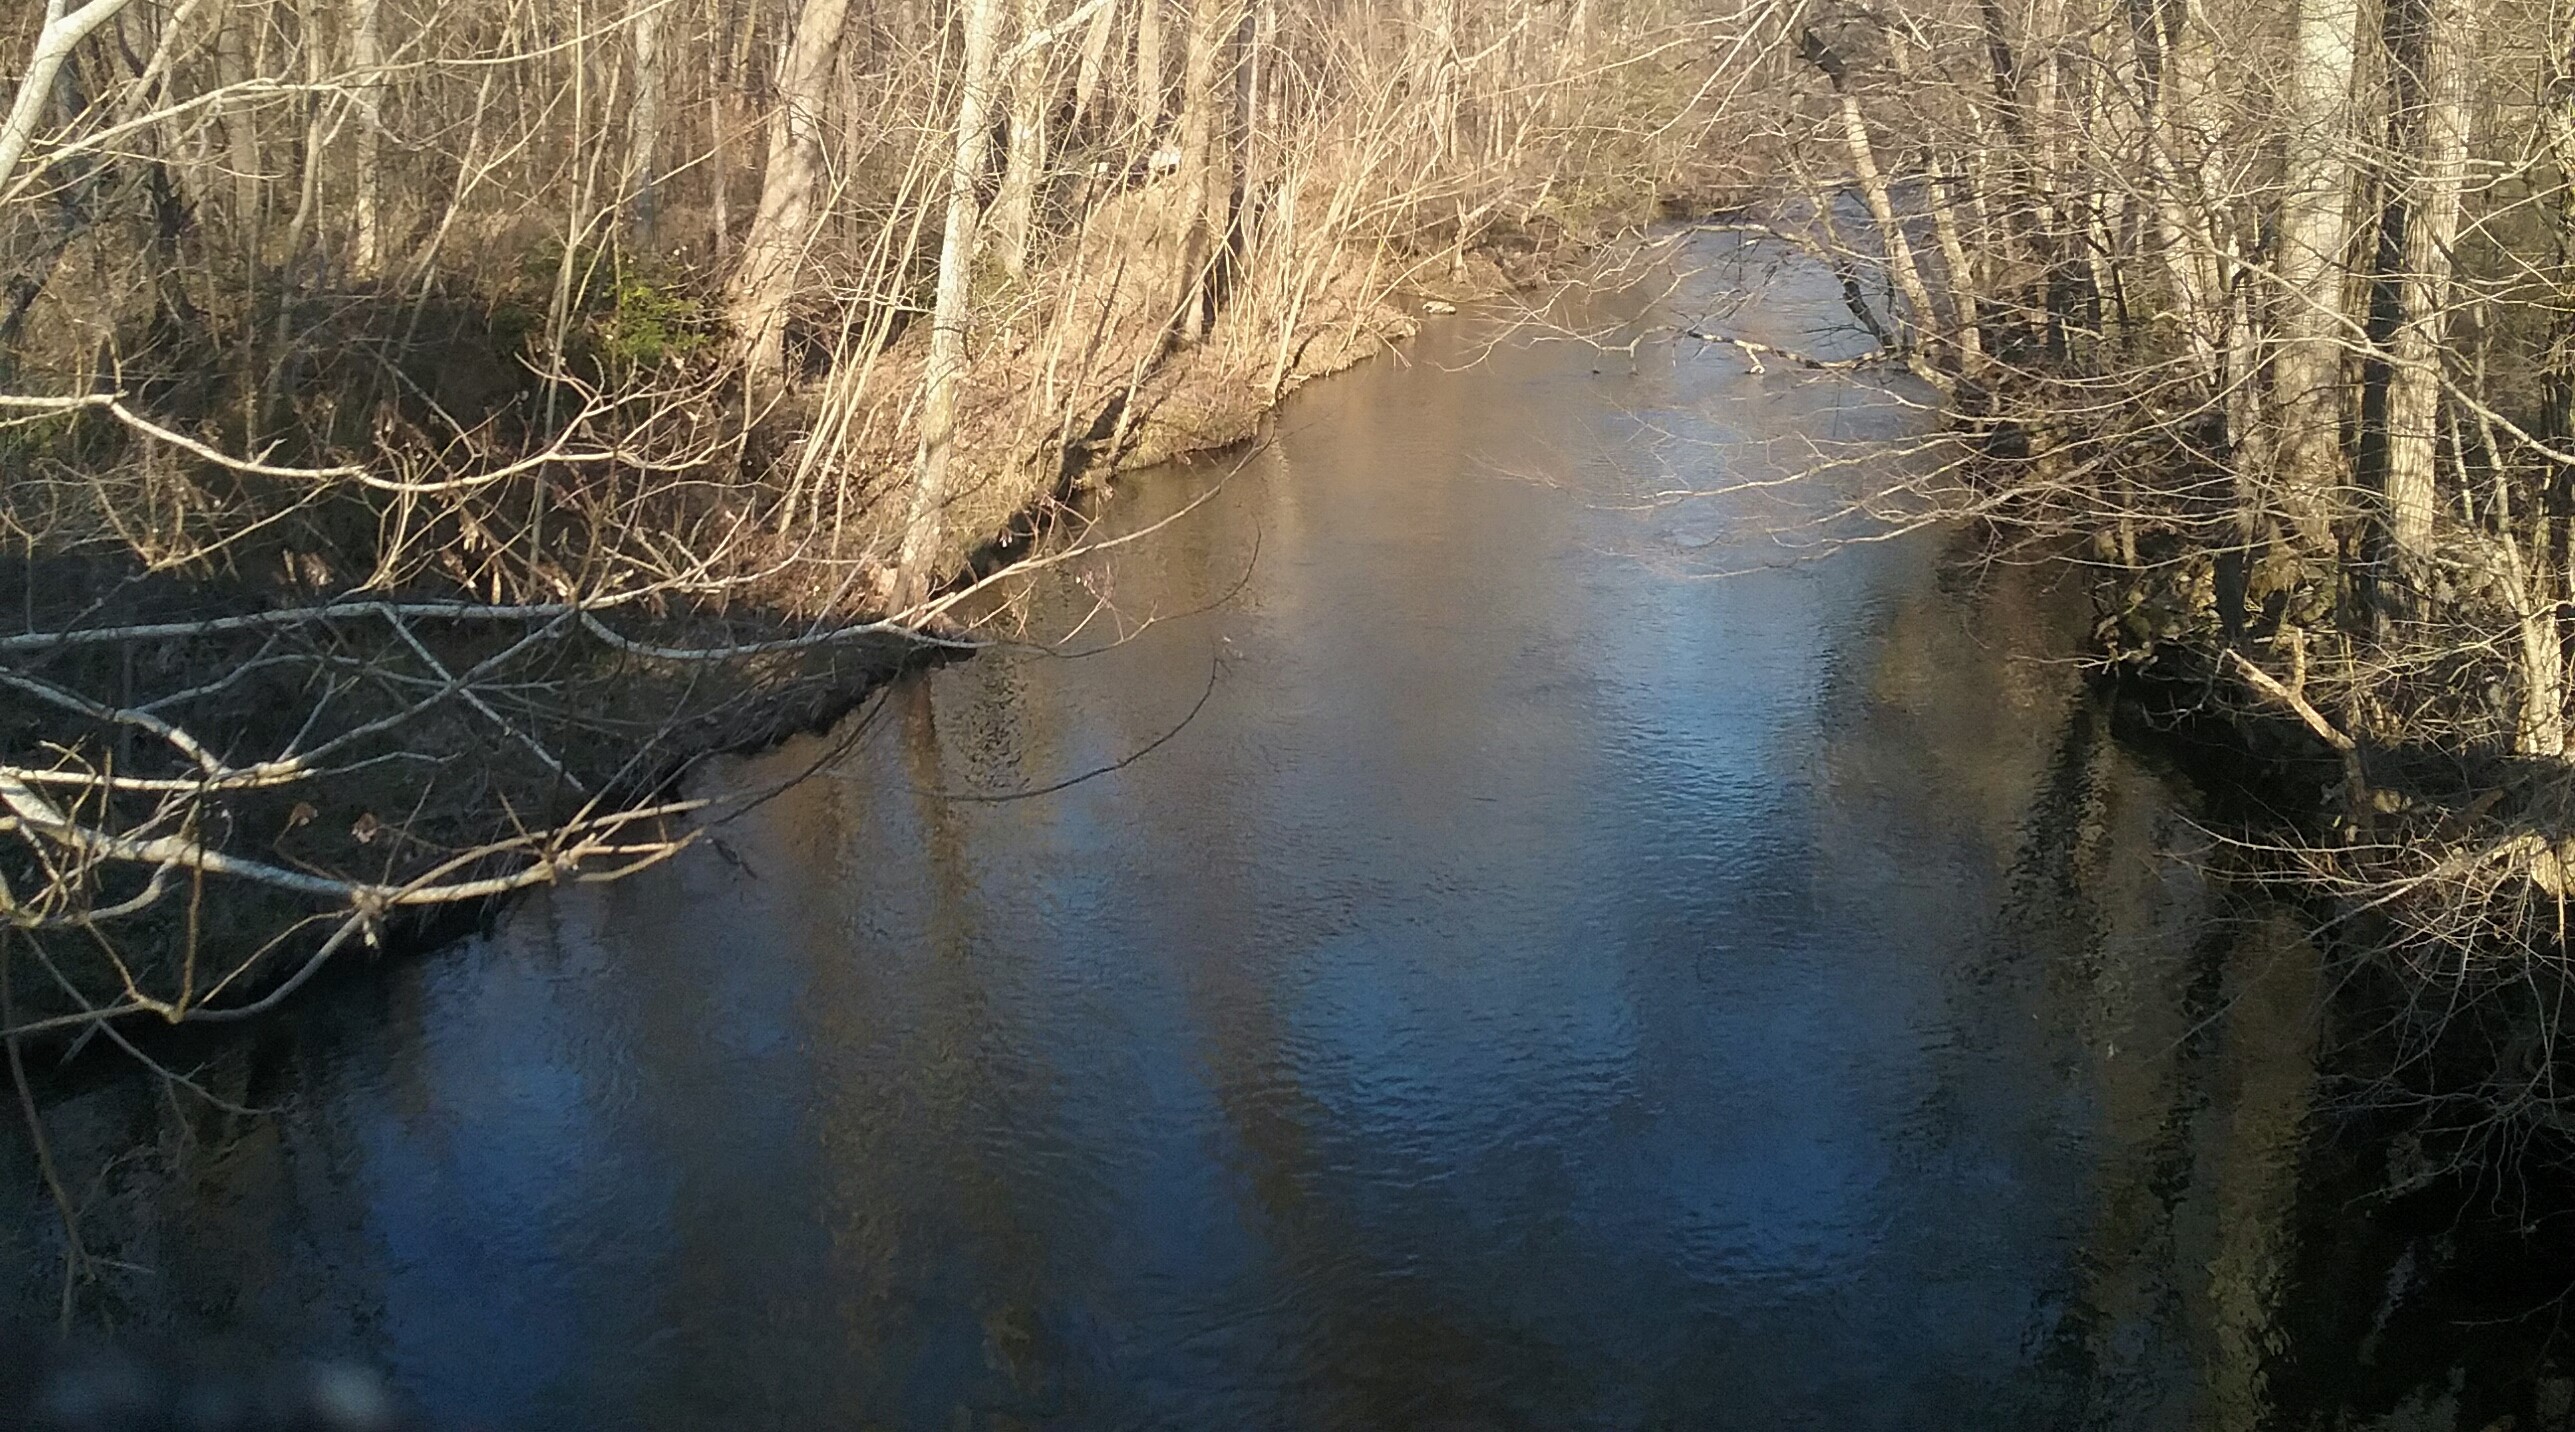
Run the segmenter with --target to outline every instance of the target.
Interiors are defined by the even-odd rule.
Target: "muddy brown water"
[[[1261,452],[1127,478],[1095,535],[1168,527],[1031,583],[1028,626],[1083,654],[995,653],[907,681],[838,730],[701,776],[716,791],[815,771],[672,866],[625,884],[523,902],[485,938],[340,982],[206,1071],[251,1117],[94,1079],[49,1111],[75,1168],[136,1143],[152,1150],[89,1182],[112,1271],[92,1301],[120,1325],[373,1363],[441,1427],[1910,1428],[2453,1427],[2551,1403],[2545,1335],[2462,1314],[2450,1285],[2492,1286],[2455,1217],[2409,1215],[2369,1196],[2371,1163],[2338,1152],[2318,1054],[2319,957],[2282,915],[2223,901],[2195,871],[2186,795],[2119,742],[2071,667],[2084,613],[2034,574],[1962,579],[1937,532],[1809,560],[1822,489],[1689,497],[1911,429],[1916,416],[1882,390],[1655,337],[1691,320],[1828,353],[1857,352],[1830,283],[1789,268],[1757,293],[1711,239],[1673,294],[1580,309],[1612,347],[1444,322],[1391,358],[1296,398]],[[15,1306],[43,1315],[56,1269],[51,1222],[16,1146],[4,1154]]]

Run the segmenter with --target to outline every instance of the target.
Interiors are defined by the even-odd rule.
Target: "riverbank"
[[[2575,890],[2575,805],[2556,694],[2562,604],[2529,585],[2567,528],[2553,487],[2515,490],[2530,473],[2494,468],[2491,489],[2465,496],[2438,583],[2408,596],[2399,568],[2369,556],[2383,507],[2365,490],[2344,490],[2325,508],[2337,556],[2265,511],[2279,500],[2262,433],[2236,434],[2243,413],[2188,409],[2138,317],[2117,341],[2074,325],[2062,310],[1948,283],[1945,267],[1925,267],[1920,297],[1896,301],[1846,281],[1843,306],[1872,347],[1831,361],[1736,340],[1719,322],[1693,325],[1694,337],[1811,368],[1909,372],[1938,431],[1884,451],[1888,475],[1863,491],[1857,507],[1895,525],[1950,520],[1978,533],[1985,563],[2048,565],[2083,583],[2093,610],[2088,658],[2126,722],[2209,788],[2225,838],[2220,853],[2237,877],[2307,911],[2347,987],[2371,990],[2352,1010],[2368,1035],[2351,1066],[2377,1068],[2376,1097],[2418,1108],[2454,1147],[2507,1148],[2546,1162],[2575,1157],[2574,1123],[2560,1107],[2559,1010],[2573,993],[2563,903]],[[1751,244],[1794,247],[1841,266],[1891,263],[1856,195],[1841,195],[1831,223],[1812,205],[1731,227]],[[1941,253],[1933,214],[1906,218],[1915,257]],[[1811,476],[1830,485],[1849,459],[1821,460]],[[1971,331],[1943,326],[1943,314],[1976,315]]]
[[[0,323],[0,577],[19,600],[0,641],[0,862],[10,928],[0,1022],[15,1040],[111,1042],[102,1026],[248,1019],[309,973],[510,893],[625,874],[673,858],[697,809],[661,797],[692,761],[815,719],[914,657],[1055,634],[963,621],[976,587],[1043,539],[1060,558],[1086,485],[1175,455],[1242,442],[1283,395],[1397,342],[1424,301],[1489,290],[1554,251],[1649,221],[1655,195],[1739,184],[1751,166],[1710,144],[1762,15],[1654,6],[1618,15],[1443,7],[1401,16],[1290,2],[892,9],[623,1],[578,12],[471,1],[426,15],[300,10],[276,0],[170,12],[109,1],[0,26],[0,46],[32,59],[0,169],[11,308]],[[46,108],[55,73],[86,97]]]
[[[438,591],[368,599],[224,589],[29,561],[16,584],[49,597],[28,612],[33,673],[15,694],[60,706],[85,690],[132,689],[133,633],[161,631],[155,682],[191,692],[190,733],[223,749],[301,753],[214,779],[229,847],[199,895],[114,922],[105,964],[38,926],[19,936],[42,980],[17,982],[6,1020],[28,1053],[115,1049],[98,1025],[228,1024],[274,1007],[334,961],[418,952],[472,928],[509,894],[658,862],[708,813],[675,796],[682,775],[711,755],[757,748],[839,719],[884,681],[918,662],[970,651],[998,633],[988,610],[977,624],[870,611],[885,572],[830,554],[894,550],[906,469],[898,443],[844,448],[833,545],[770,563],[762,546],[737,547],[718,601],[481,606]],[[1312,330],[1276,357],[1254,353],[1230,308],[1202,338],[1144,366],[1091,424],[1102,436],[1055,465],[1026,461],[999,410],[1028,381],[1027,351],[991,334],[968,371],[969,416],[987,419],[959,456],[965,478],[937,561],[969,586],[988,582],[1022,556],[1079,542],[1062,519],[1114,474],[1244,443],[1280,398],[1408,339],[1425,303],[1449,310],[1543,275],[1546,259],[1524,245],[1480,247],[1421,268],[1347,259],[1324,267],[1298,318]],[[317,738],[306,670],[278,661],[279,644],[324,635],[366,664],[414,663],[414,685],[358,684],[325,697],[330,719]],[[871,390],[835,395],[827,382],[780,400],[766,428],[917,378],[917,350],[896,344]],[[168,884],[167,865],[140,887],[107,876],[88,902],[111,907]],[[1104,335],[1139,312],[1131,298],[1090,292]],[[770,457],[787,464],[815,438],[810,428]],[[1049,634],[1015,629],[1004,640],[1045,642]],[[1078,259],[1058,287],[1080,290]]]
[[[2077,544],[2103,579],[2102,658],[2186,689],[2233,721],[2324,752],[2338,774],[2243,842],[2273,878],[2327,905],[2338,942],[2407,988],[2405,1062],[2457,1041],[2486,1071],[2427,1100],[2474,1104],[2562,1149],[2569,1118],[2559,1013],[2575,958],[2562,908],[2575,889],[2575,488],[2575,373],[2566,339],[2575,305],[2575,131],[2546,75],[2555,32],[2521,9],[2478,1],[2374,26],[2350,10],[2302,10],[2295,25],[2247,8],[2174,27],[2094,4],[1947,24],[1928,10],[1821,19],[1796,34],[1799,129],[1852,194],[1807,240],[1847,276],[1856,312],[1895,361],[1938,388],[1962,450],[1951,493],[1914,492],[1925,507],[1988,521],[2031,559]],[[2086,86],[2012,57],[2085,55]]]

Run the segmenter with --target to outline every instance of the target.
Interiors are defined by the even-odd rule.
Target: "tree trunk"
[[[632,28],[633,92],[622,186],[626,197],[626,217],[632,237],[641,245],[652,243],[658,210],[661,132],[665,84],[665,69],[663,51],[664,7],[648,0],[646,8],[638,14]]]
[[[1164,109],[1166,69],[1162,7],[1164,0],[1139,0],[1137,8],[1136,42],[1132,107],[1137,142],[1149,148],[1160,123]]]
[[[1025,277],[1033,218],[1042,170],[1046,162],[1045,116],[1050,97],[1047,79],[1050,67],[1047,47],[1026,43],[1044,29],[1046,0],[1018,0],[1017,11],[1023,48],[1008,79],[1011,96],[1008,143],[1003,179],[990,216],[991,239],[1005,273],[1015,279]]]
[[[1956,323],[1953,339],[1963,374],[1974,378],[1983,368],[1982,318],[1977,295],[1980,277],[1968,253],[1958,221],[1958,213],[1963,204],[1960,193],[1966,182],[1962,174],[1944,172],[1935,164],[1928,183],[1927,198],[1933,217],[1936,237],[1948,275],[1947,281]]]
[[[2360,10],[2359,0],[2297,0],[2290,65],[2281,96],[2287,130],[2275,269],[2280,289],[2272,379],[2278,435],[2278,509],[2306,552],[2331,552],[2335,506],[2350,474],[2340,432],[2344,401],[2343,358],[2349,335],[2346,289],[2352,176],[2353,83]]]
[[[2154,0],[2128,0],[2142,113],[2147,195],[2173,323],[2181,329],[2202,392],[2217,392],[2222,364],[2217,335],[2224,325],[2213,245],[2194,219],[2197,170],[2181,158],[2184,122],[2195,123],[2201,49],[2188,2],[2159,7]],[[2168,34],[2159,8],[2176,14]]]
[[[380,99],[381,34],[379,0],[349,0],[348,65],[355,78],[355,193],[352,218],[351,273],[361,281],[375,278],[382,265],[380,150],[382,119]]]
[[[0,119],[0,186],[8,182],[32,139],[52,91],[55,77],[85,37],[125,8],[131,0],[91,0],[79,9],[67,11],[65,0],[47,0],[43,23],[5,119]]]
[[[1217,142],[1230,126],[1232,88],[1228,65],[1240,20],[1242,0],[1196,0],[1191,12],[1179,123],[1182,194],[1179,213],[1186,230],[1182,269],[1183,290],[1178,299],[1182,340],[1193,344],[1204,336],[1210,287],[1228,229],[1234,183],[1233,146]]]
[[[954,443],[958,396],[971,314],[971,272],[979,224],[978,187],[988,162],[994,63],[1001,0],[962,0],[964,66],[949,174],[945,222],[920,423],[915,479],[898,565],[896,609],[909,611],[925,601],[938,575],[932,568],[943,558],[945,504]]]
[[[1961,373],[1973,377],[1983,368],[1983,345],[1978,297],[1979,275],[1969,257],[1958,220],[1964,177],[1945,174],[1937,153],[1927,150],[1925,200],[1946,275],[1946,292],[1952,311],[1952,328],[1948,338],[1957,353]],[[1891,25],[1884,30],[1892,68],[1900,83],[1910,90],[1915,82],[1906,38]],[[1855,105],[1844,112],[1846,134],[1857,114]],[[1858,130],[1865,156],[1867,132],[1863,121]],[[1874,170],[1874,155],[1866,155]]]
[[[1095,11],[1085,34],[1076,77],[1071,125],[1078,131],[1087,119],[1096,101],[1120,10],[1114,0]]]
[[[2518,627],[2522,644],[2524,687],[2516,734],[2516,749],[2520,754],[2556,758],[2565,755],[2564,707],[2565,685],[2564,654],[2556,619],[2556,605],[2544,588],[2519,616]]]
[[[1927,335],[1939,320],[1910,243],[1895,210],[1856,96],[1851,91],[1844,59],[1811,29],[1800,36],[1801,49],[1806,59],[1825,74],[1838,100],[1844,146],[1864,201],[1879,232],[1889,273],[1911,314],[1891,316],[1891,325],[1908,357],[1919,353],[1924,344],[1906,334]]]
[[[1916,337],[1906,345],[1909,351],[1919,351],[1937,316],[1901,221],[1893,209],[1888,187],[1876,162],[1867,126],[1856,98],[1846,90],[1838,96],[1846,148],[1864,200],[1877,228],[1891,275],[1910,312],[1894,324],[1900,334],[1910,330]]]
[[[815,198],[822,176],[821,118],[848,8],[848,0],[806,0],[795,26],[781,70],[761,195],[734,275],[728,313],[747,378],[756,383],[775,383],[784,369],[784,325],[801,263],[815,227]]]
[[[1234,109],[1234,131],[1239,186],[1247,204],[1264,192],[1274,168],[1255,147],[1274,132],[1265,128],[1264,99],[1269,81],[1270,56],[1276,45],[1276,0],[1251,0],[1243,21],[1240,58],[1237,65],[1238,83]]]
[[[2452,278],[2451,246],[2459,228],[2471,121],[2470,49],[2479,24],[2475,0],[2424,0],[2412,85],[2416,101],[2415,156],[2410,183],[2400,200],[2403,216],[2402,271],[2397,280],[2397,324],[2392,337],[2385,412],[2384,534],[2397,590],[2413,605],[2428,588],[2433,550],[2442,362]]]

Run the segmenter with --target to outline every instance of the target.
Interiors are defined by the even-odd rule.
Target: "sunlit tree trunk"
[[[255,258],[259,254],[265,206],[264,166],[260,155],[256,110],[246,106],[223,113],[221,126],[232,186],[232,221],[245,251]],[[258,21],[258,9],[245,0],[233,0],[215,22],[214,63],[217,80],[225,85],[251,82],[255,78],[249,31]]]
[[[2522,694],[2515,722],[2515,749],[2519,754],[2555,758],[2565,754],[2565,653],[2558,622],[2557,583],[2547,551],[2549,518],[2544,503],[2529,528],[2531,540],[2526,547],[2517,528],[2508,475],[2498,470],[2490,496],[2496,576],[2516,619]]]
[[[372,279],[381,267],[383,251],[380,162],[382,123],[379,70],[381,63],[380,0],[348,0],[348,65],[354,77],[355,185],[352,220],[351,273],[360,280]]]
[[[1936,154],[1928,165],[1925,201],[1947,277],[1946,293],[1952,312],[1952,326],[1947,338],[1957,353],[1960,370],[1971,375],[1984,366],[1977,270],[1968,253],[1958,219],[1963,178],[1945,173]],[[1908,38],[1891,27],[1886,32],[1891,67],[1900,82],[1910,89],[1915,82]],[[1866,153],[1867,130],[1863,121],[1858,130],[1864,154],[1854,156],[1855,173],[1863,156],[1874,170],[1874,157]],[[1844,122],[1847,133],[1858,112],[1845,98]],[[1894,212],[1890,201],[1887,219],[1877,220],[1887,225]],[[1883,181],[1876,185],[1884,199]]]
[[[1186,228],[1179,302],[1181,338],[1194,343],[1204,335],[1211,284],[1226,234],[1235,184],[1233,146],[1218,141],[1230,129],[1233,92],[1230,70],[1235,38],[1240,25],[1242,0],[1195,0],[1188,30],[1179,126],[1182,196],[1178,215]]]
[[[1896,333],[1916,335],[1905,344],[1908,352],[1920,350],[1921,339],[1938,319],[1911,244],[1896,214],[1885,177],[1878,163],[1866,121],[1850,83],[1843,57],[1810,29],[1801,35],[1801,47],[1807,60],[1826,75],[1836,97],[1844,150],[1884,248],[1889,273],[1910,313],[1892,316]]]
[[[2216,392],[2221,364],[2216,336],[2223,326],[2210,242],[2196,221],[2180,155],[2182,122],[2195,114],[2197,55],[2201,49],[2187,1],[2127,0],[2142,124],[2147,193],[2158,261],[2164,276],[2172,323],[2180,329],[2202,391]],[[2167,30],[2162,12],[2177,13],[2180,19]]]
[[[12,177],[24,153],[34,137],[59,73],[83,40],[126,7],[130,0],[91,0],[77,9],[68,8],[65,0],[46,0],[43,22],[5,118],[0,118],[0,185]]]
[[[1076,76],[1071,124],[1077,131],[1085,123],[1098,99],[1098,93],[1121,11],[1115,0],[1098,7],[1085,32]]]
[[[824,159],[821,126],[828,85],[843,32],[849,0],[807,0],[797,18],[781,71],[760,202],[745,238],[732,283],[728,313],[747,375],[755,382],[774,382],[784,369],[784,322],[804,256],[816,226],[815,199],[821,184]]]
[[[633,86],[622,188],[626,196],[628,230],[640,244],[651,244],[658,212],[661,143],[665,93],[664,34],[666,7],[648,0],[631,27]]]
[[[2415,163],[2401,199],[2404,239],[2397,288],[2398,310],[2391,346],[2385,417],[2385,534],[2398,585],[2413,598],[2429,588],[2434,534],[2442,356],[2452,287],[2451,248],[2459,229],[2471,114],[2470,51],[2479,21],[2475,0],[2424,0],[2413,88],[2416,94]]]
[[[1955,318],[1954,341],[1962,370],[1972,376],[1983,367],[1982,317],[1977,292],[1981,281],[1975,265],[1969,255],[1958,220],[1964,177],[1935,168],[1930,179],[1927,200],[1933,216],[1935,236],[1946,268]]]
[[[2538,573],[2530,574],[2536,588],[2529,593],[2518,618],[2523,660],[2523,696],[2516,733],[2516,750],[2523,755],[2557,758],[2565,755],[2565,656],[2556,618],[2556,600]]]
[[[2525,729],[2546,733],[2530,749],[2551,754],[2565,753],[2563,725],[2569,702],[2560,633],[2561,604],[2575,585],[2575,552],[2570,552],[2570,519],[2575,519],[2575,466],[2552,464],[2536,486],[2530,558],[2536,575],[2528,587],[2542,609],[2525,618],[2527,687]],[[2575,185],[2562,180],[2546,211],[2554,237],[2547,308],[2550,328],[2539,376],[2539,428],[2561,452],[2575,447]],[[2560,176],[2575,176],[2575,73],[2566,68],[2575,58],[2561,56],[2537,126]],[[2558,669],[2549,673],[2544,665],[2551,655],[2559,659]]]
[[[2359,0],[2297,0],[2289,65],[2282,87],[2282,111],[2287,131],[2274,267],[2279,288],[2272,376],[2278,436],[2279,509],[2306,551],[2331,552],[2333,513],[2350,474],[2340,431],[2345,398],[2343,359],[2350,332],[2346,295],[2352,178],[2353,85],[2360,11]]]
[[[1416,26],[1423,35],[1423,70],[1416,78],[1416,96],[1430,108],[1437,141],[1436,155],[1443,163],[1461,154],[1459,129],[1458,54],[1455,36],[1456,0],[1416,0]]]
[[[958,398],[971,313],[971,273],[980,218],[978,188],[989,160],[993,75],[1001,0],[962,0],[964,62],[947,183],[946,212],[919,431],[914,483],[898,563],[897,608],[910,609],[925,600],[938,576],[932,567],[943,558],[945,504],[953,455]]]
[[[1132,119],[1140,142],[1149,143],[1159,126],[1164,112],[1167,73],[1162,12],[1163,0],[1138,0],[1136,11],[1135,59],[1133,76]]]
[[[1268,88],[1270,58],[1276,42],[1276,0],[1252,0],[1243,23],[1243,48],[1237,67],[1239,80],[1235,104],[1234,131],[1239,158],[1237,164],[1241,191],[1247,203],[1270,181],[1272,166],[1258,146],[1271,137],[1264,128],[1264,97]]]
[[[1005,272],[1015,279],[1026,276],[1033,215],[1047,153],[1045,122],[1051,96],[1047,81],[1049,69],[1047,47],[1025,43],[1008,79],[1010,91],[1009,133],[1003,179],[990,216],[991,243]],[[1024,42],[1045,28],[1046,0],[1017,0],[1019,32]]]

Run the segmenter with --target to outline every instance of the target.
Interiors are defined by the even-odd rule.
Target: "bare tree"
[[[351,270],[360,279],[373,279],[379,270],[383,258],[381,148],[382,119],[378,93],[382,55],[380,0],[350,0],[348,15],[348,66],[356,85],[353,107],[357,137],[353,170],[356,192],[353,204]]]
[[[1158,131],[1165,109],[1167,74],[1164,38],[1163,0],[1135,0],[1135,43],[1130,119],[1139,134],[1148,140]]]
[[[1094,11],[1086,29],[1078,63],[1071,122],[1078,129],[1093,113],[1122,10],[1117,3],[1104,3]]]
[[[945,210],[931,342],[926,368],[915,475],[897,568],[897,605],[908,608],[923,603],[935,578],[931,567],[943,551],[945,510],[955,446],[958,397],[972,312],[972,268],[980,215],[978,189],[987,166],[1001,0],[964,0],[962,19],[964,58],[957,94],[953,154],[947,168]]]
[[[2272,387],[2280,423],[2278,504],[2299,544],[2312,553],[2331,550],[2335,507],[2349,483],[2349,465],[2343,445],[2344,359],[2353,335],[2348,303],[2352,151],[2356,138],[2353,99],[2360,10],[2357,0],[2297,0],[2281,103],[2285,138],[2275,266],[2279,286],[2276,352],[2272,359]]]
[[[1826,76],[1838,101],[1843,142],[1860,191],[1877,228],[1878,238],[1885,248],[1885,264],[1904,300],[1906,311],[1891,317],[1899,333],[1928,330],[1936,321],[1932,300],[1904,227],[1897,214],[1860,105],[1851,87],[1847,66],[1839,53],[1810,28],[1801,34],[1801,48],[1807,60]]]
[[[25,69],[21,72],[14,99],[0,125],[0,188],[9,185],[26,150],[36,135],[45,107],[53,98],[55,81],[67,61],[90,34],[119,14],[132,0],[89,0],[77,10],[66,9],[66,0],[46,0],[43,18]]]
[[[1243,0],[1195,0],[1190,13],[1179,119],[1179,173],[1183,186],[1179,210],[1186,232],[1181,264],[1182,290],[1177,299],[1182,341],[1196,343],[1205,330],[1209,293],[1227,233],[1235,180],[1233,147],[1218,141],[1230,126],[1234,88],[1231,71]]]
[[[2472,117],[2469,69],[2476,17],[2470,0],[2428,0],[2410,87],[2416,93],[2414,155],[2400,205],[2403,270],[2397,281],[2398,314],[2389,359],[2384,466],[2385,532],[2398,583],[2409,595],[2430,589],[2443,355],[2451,294],[2452,248],[2457,239]]]
[[[634,18],[630,31],[632,76],[627,148],[622,177],[628,224],[636,240],[649,246],[654,239],[657,218],[667,76],[664,54],[665,0],[649,0]]]
[[[1049,79],[1049,46],[1038,42],[1046,33],[1046,0],[1017,0],[1018,28],[1023,39],[1007,80],[1010,94],[1008,139],[1002,181],[990,215],[991,242],[1005,272],[1014,279],[1026,276],[1034,208],[1047,158],[1046,119],[1054,95]]]
[[[783,369],[786,318],[796,290],[799,271],[817,226],[816,202],[823,183],[823,135],[829,83],[845,28],[849,0],[804,0],[781,66],[759,205],[744,239],[731,287],[729,315],[746,371],[755,382],[773,382]]]

